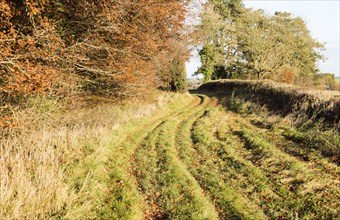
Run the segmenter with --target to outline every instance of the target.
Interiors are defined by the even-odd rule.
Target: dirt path
[[[128,219],[297,219],[301,218],[312,219],[335,219],[340,218],[340,175],[339,167],[321,156],[310,153],[297,154],[298,144],[285,138],[283,134],[272,129],[259,126],[251,119],[229,111],[224,107],[217,105],[217,101],[204,95],[193,96],[192,102],[174,111],[143,124],[142,129],[138,129],[126,137],[112,155],[109,173],[112,184],[105,207],[101,208],[102,216],[107,218]]]

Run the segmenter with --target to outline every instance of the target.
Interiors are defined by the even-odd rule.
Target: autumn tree
[[[90,91],[113,95],[132,96],[140,95],[150,90],[159,86],[159,74],[156,72],[158,64],[157,58],[166,53],[168,57],[172,57],[172,41],[182,41],[184,37],[182,29],[185,13],[185,8],[186,2],[177,0],[165,1],[160,0],[128,1],[86,1],[65,1],[63,3],[67,14],[72,16],[65,20],[63,26],[65,30],[66,36],[75,36],[74,39],[70,39],[70,54],[76,54],[76,56],[70,57],[70,61],[75,68],[76,73],[83,78],[83,86]],[[167,59],[163,65],[170,65]]]
[[[183,63],[187,53],[180,53],[181,58],[173,49],[173,42],[177,42],[185,50],[186,44],[180,42],[185,42],[186,34],[183,30],[187,0],[100,0],[96,1],[92,0],[38,0],[16,1],[3,0],[0,4],[0,94],[3,99],[38,93],[54,92],[58,90],[63,91],[65,85],[76,87],[82,91],[117,97],[138,96],[170,82],[163,82],[171,78],[161,76],[158,66],[168,67],[166,74],[170,74],[170,67],[177,63]],[[181,62],[173,62],[174,56]],[[165,56],[169,59],[160,59]]]
[[[30,94],[40,93],[44,93],[52,88],[52,82],[58,81],[60,74],[58,60],[62,55],[62,49],[64,45],[63,41],[57,33],[54,24],[44,17],[42,13],[47,2],[45,1],[13,1],[3,0],[0,4],[0,95],[0,99],[3,101]]]
[[[185,63],[187,59],[188,55],[188,50],[187,41],[182,41],[174,40],[168,45],[172,45],[169,52],[164,52],[159,55],[155,60],[157,74],[158,76],[159,82],[157,83],[161,89],[166,90],[183,92],[186,91],[186,72]]]

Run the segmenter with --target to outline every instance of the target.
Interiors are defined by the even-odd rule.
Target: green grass
[[[144,144],[138,150],[135,156],[136,160],[136,167],[138,167],[138,177],[142,190],[148,197],[148,201],[151,207],[148,213],[151,216],[160,218],[181,219],[217,219],[217,215],[214,207],[206,196],[193,176],[188,171],[186,166],[178,157],[178,153],[175,144],[175,134],[179,122],[189,116],[187,115],[192,113],[189,108],[188,110],[159,125],[156,129],[151,132],[146,139]]]
[[[4,190],[0,191],[0,218],[7,218],[122,219],[334,219],[339,218],[340,196],[340,170],[335,157],[338,153],[339,134],[335,132],[335,128],[327,128],[315,123],[302,124],[291,116],[285,118],[271,113],[264,107],[235,96],[213,98],[203,95],[171,94],[163,93],[155,96],[152,101],[145,103],[129,103],[113,106],[109,103],[70,113],[51,100],[31,100],[30,108],[42,115],[33,130],[19,133],[15,130],[2,140],[1,150],[6,153],[4,159],[0,163],[0,183]],[[20,158],[21,170],[11,158]],[[42,122],[54,122],[51,127],[41,126]],[[8,165],[15,174],[8,173]],[[11,192],[17,191],[16,197]],[[23,135],[21,140],[19,134]]]

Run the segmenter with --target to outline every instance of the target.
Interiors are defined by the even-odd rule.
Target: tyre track
[[[200,121],[206,119],[209,115],[211,108],[203,112],[204,113],[191,123],[190,134],[187,129],[187,135],[191,136],[192,141],[191,145],[196,153],[195,156],[196,160],[192,162],[191,168],[196,178],[206,190],[219,208],[220,216],[221,219],[265,219],[267,218],[259,207],[246,197],[247,196],[237,191],[231,184],[230,179],[232,177],[227,175],[228,173],[225,169],[225,165],[220,157],[222,155],[217,155],[216,152],[218,144],[209,137],[214,133],[209,133],[204,127],[198,128]]]
[[[144,215],[145,204],[144,199],[138,190],[138,185],[134,175],[133,174],[133,169],[131,165],[131,159],[136,149],[143,140],[149,131],[151,131],[164,122],[167,118],[172,117],[189,108],[199,105],[202,101],[200,99],[194,98],[192,102],[178,110],[162,115],[150,122],[147,122],[141,125],[136,125],[137,129],[124,137],[121,142],[115,144],[116,147],[111,150],[110,161],[107,166],[110,173],[111,188],[107,194],[109,195],[105,202],[106,206],[99,208],[99,215],[104,218],[121,219],[129,219],[134,218],[141,219]]]
[[[262,176],[261,184],[262,182],[279,197],[269,202],[276,205],[282,209],[275,211],[279,213],[285,213],[286,218],[290,218],[296,216],[305,216],[314,213],[318,213],[326,218],[334,218],[337,214],[336,208],[340,205],[335,201],[331,201],[330,192],[334,193],[339,196],[339,181],[336,176],[333,176],[324,172],[317,167],[312,167],[307,163],[287,153],[270,142],[262,135],[262,129],[258,129],[254,127],[247,121],[235,114],[236,122],[231,122],[220,127],[230,127],[223,132],[228,135],[223,141],[229,138],[239,142],[238,146],[243,146],[243,148],[239,148],[234,152],[251,163],[251,169],[261,171],[261,173],[255,172],[257,177]],[[262,206],[268,214],[273,215],[273,206],[262,202]],[[309,204],[309,210],[305,210],[305,205],[312,201],[323,201],[323,203],[316,205]],[[216,137],[221,141],[220,133]],[[295,207],[292,212],[291,207]],[[318,187],[315,189],[312,187]],[[256,169],[253,168],[255,165]]]
[[[146,211],[145,219],[177,218],[175,217],[181,215],[186,212],[185,207],[175,210],[176,206],[170,204],[187,201],[196,206],[196,211],[192,213],[188,212],[184,216],[196,219],[217,219],[216,212],[214,215],[214,208],[208,199],[204,195],[195,180],[187,170],[185,166],[180,160],[177,155],[178,154],[174,145],[175,141],[175,132],[180,121],[185,119],[191,115],[193,111],[195,112],[209,104],[211,100],[201,96],[201,104],[195,108],[184,111],[164,122],[151,132],[144,140],[144,144],[138,148],[135,157],[135,167],[139,167],[139,171],[135,172],[138,180],[141,191],[145,196],[148,202],[149,207]],[[176,193],[176,188],[181,188]],[[171,185],[178,185],[172,188]]]
[[[150,122],[140,125],[133,133],[128,135],[115,151],[112,155],[113,160],[110,168],[115,171],[110,174],[113,182],[112,196],[109,201],[112,211],[122,218],[127,219],[132,216],[142,219],[270,219],[314,218],[316,216],[332,219],[339,217],[339,201],[332,202],[332,197],[329,193],[335,193],[335,198],[339,198],[339,179],[331,175],[339,171],[335,168],[329,169],[330,173],[323,173],[324,166],[313,166],[297,157],[288,153],[283,149],[285,144],[278,146],[268,138],[270,131],[256,127],[247,119],[218,107],[216,101],[202,95],[194,97],[191,103],[177,110],[157,118]],[[332,181],[328,190],[325,181]],[[120,209],[134,214],[119,213]],[[311,187],[312,191],[301,189]]]

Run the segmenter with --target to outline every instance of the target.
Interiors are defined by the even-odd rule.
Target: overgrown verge
[[[101,216],[100,211],[106,208],[113,184],[113,172],[111,168],[116,162],[118,152],[124,152],[117,149],[129,134],[148,125],[150,121],[161,117],[186,105],[192,98],[187,96],[165,93],[149,95],[147,101],[126,101],[120,104],[114,103],[109,99],[97,97],[88,97],[84,100],[67,100],[62,102],[44,98],[32,98],[28,100],[26,108],[15,112],[12,122],[17,126],[2,128],[0,132],[0,189],[0,218],[19,219],[26,219],[67,218],[73,219],[94,218]]]
[[[340,119],[340,93],[333,91],[323,91],[313,90],[301,87],[277,83],[267,80],[220,80],[216,81],[211,81],[199,87],[199,91],[216,92],[226,93],[224,95],[229,95],[233,94],[234,97],[240,97],[245,100],[254,101],[262,105],[264,105],[270,110],[285,116],[292,113],[300,117],[304,117],[315,120],[323,120],[331,124],[336,124]]]

